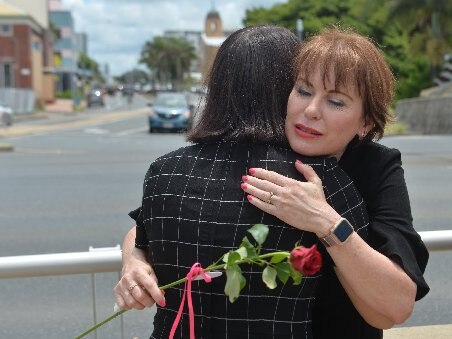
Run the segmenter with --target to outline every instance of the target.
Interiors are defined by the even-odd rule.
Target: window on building
[[[32,43],[32,50],[39,51],[40,51],[41,47],[40,42],[36,41]]]
[[[13,69],[12,64],[8,63],[0,63],[0,87],[12,87],[14,86]]]
[[[0,24],[0,35],[12,35],[12,26],[9,24]]]
[[[216,32],[217,28],[217,26],[215,22],[211,22],[210,26],[212,27],[210,27],[212,32]]]

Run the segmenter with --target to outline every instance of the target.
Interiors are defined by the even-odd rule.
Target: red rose
[[[322,259],[321,254],[318,250],[316,244],[309,248],[297,247],[292,250],[290,254],[290,262],[292,266],[304,276],[310,276],[314,275],[319,272],[322,265]]]

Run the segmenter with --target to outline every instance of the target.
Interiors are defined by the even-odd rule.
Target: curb
[[[0,130],[0,138],[5,137],[15,137],[39,133],[43,133],[66,129],[83,127],[98,123],[110,122],[120,120],[126,117],[131,117],[145,114],[147,112],[147,108],[141,108],[133,111],[123,111],[108,113],[97,116],[88,117],[66,122],[61,122],[54,124],[26,125],[13,125],[6,129]]]

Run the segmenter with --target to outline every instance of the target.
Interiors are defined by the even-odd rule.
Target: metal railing
[[[96,288],[95,273],[108,272],[121,272],[122,263],[120,245],[115,247],[103,248],[90,248],[88,252],[57,253],[49,254],[31,255],[0,257],[0,279],[11,278],[20,278],[42,276],[48,276],[78,274],[91,274],[92,286],[93,291],[92,295],[93,299],[93,324],[97,323],[96,313],[96,296],[95,292]],[[432,231],[418,232],[426,245],[429,251],[448,251],[452,250],[452,230],[443,230],[439,231]],[[124,330],[123,319],[121,315],[121,338],[124,338]],[[94,337],[97,338],[97,330]]]
[[[115,247],[107,248],[90,248],[90,251],[86,252],[58,253],[49,254],[29,255],[4,257],[0,257],[0,279],[5,278],[19,278],[24,277],[47,276],[75,274],[83,274],[107,272],[117,272],[121,271],[121,254],[120,245]]]
[[[120,245],[110,248],[99,248],[95,249],[91,248],[89,252],[57,253],[51,254],[29,255],[20,256],[0,257],[0,279],[9,278],[13,278],[58,275],[79,274],[107,272],[119,272],[122,266]],[[426,245],[429,251],[447,251],[452,250],[452,230],[443,230],[439,231],[430,231],[418,232]]]

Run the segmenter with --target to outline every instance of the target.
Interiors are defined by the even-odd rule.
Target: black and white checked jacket
[[[296,158],[312,166],[322,181],[326,198],[339,214],[348,219],[364,239],[367,233],[368,217],[362,197],[344,171],[339,168],[334,158],[313,158],[303,157],[286,148],[267,145],[255,145],[227,142],[214,142],[185,147],[160,157],[151,164],[145,178],[142,206],[129,214],[137,221],[136,246],[147,251],[160,285],[166,284],[186,276],[191,266],[197,261],[205,268],[231,249],[237,248],[250,227],[257,223],[264,223],[271,229],[262,251],[291,250],[297,242],[306,247],[318,242],[315,234],[300,231],[261,211],[249,203],[240,186],[242,176],[252,167],[260,167],[300,180],[304,180],[294,167]],[[215,278],[209,285],[201,281],[193,282],[193,302],[195,313],[196,338],[312,338],[311,323],[311,311],[315,298],[315,289],[320,275],[303,278],[301,285],[294,286],[289,282],[272,290],[268,289],[261,280],[262,268],[242,265],[242,270],[247,282],[238,299],[231,305],[224,293],[225,277]],[[151,338],[167,338],[180,304],[184,286],[180,285],[166,291],[165,298],[167,304],[165,308],[158,307]],[[189,338],[188,312],[186,307],[175,338]],[[330,265],[332,261],[319,243],[324,257],[324,265]]]

